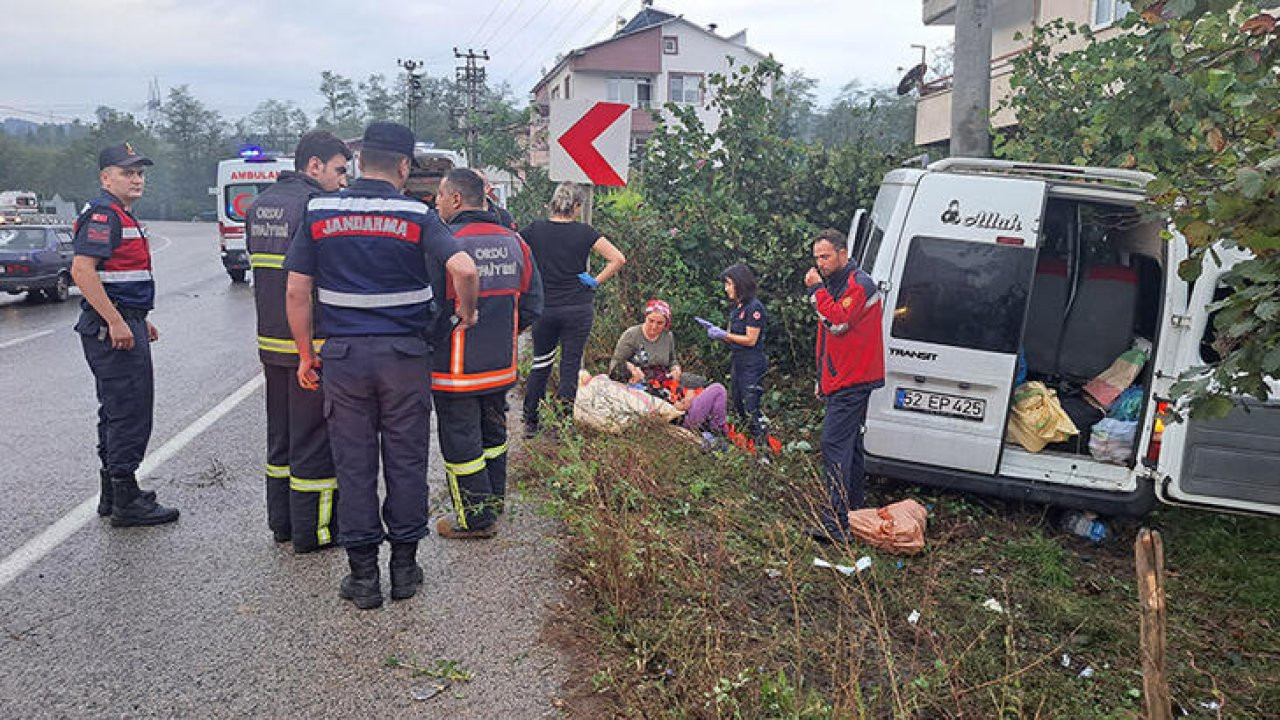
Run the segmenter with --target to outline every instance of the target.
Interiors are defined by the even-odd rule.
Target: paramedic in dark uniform
[[[99,515],[110,515],[113,527],[163,524],[177,520],[180,511],[157,504],[155,493],[140,491],[135,474],[144,457],[153,426],[154,382],[150,346],[158,337],[157,329],[146,319],[154,304],[155,289],[148,240],[130,208],[142,196],[145,184],[144,167],[154,163],[136,152],[129,143],[104,148],[99,154],[100,179],[103,192],[92,200],[75,222],[72,276],[83,296],[81,316],[74,329],[80,334],[84,353],[94,377],[98,402],[98,452],[101,462]]]
[[[882,300],[874,280],[849,259],[845,235],[832,228],[817,233],[812,246],[815,267],[809,269],[804,281],[819,318],[816,351],[818,379],[816,390],[825,403],[821,447],[828,500],[821,508],[821,524],[809,530],[811,536],[822,542],[848,541],[848,511],[862,507],[864,500],[864,429],[869,395],[884,384],[884,351],[882,333]]]
[[[542,284],[527,244],[486,208],[485,184],[481,177],[470,169],[453,169],[444,177],[436,197],[436,208],[462,249],[474,260],[480,277],[479,324],[470,328],[455,327],[435,357],[432,386],[440,445],[455,516],[440,518],[436,529],[441,538],[482,539],[495,535],[497,518],[504,508],[507,473],[507,392],[518,381],[516,337],[542,313]],[[453,297],[446,298],[445,309],[451,309]]]
[[[763,378],[768,368],[768,361],[764,350],[767,321],[764,304],[756,297],[757,281],[754,274],[746,264],[737,263],[725,269],[722,274],[726,293],[731,301],[727,330],[714,333],[708,327],[708,335],[731,346],[731,381],[733,406],[738,417],[746,423],[749,436],[762,454],[767,447],[765,422],[760,408],[763,391]]]
[[[305,218],[286,255],[288,319],[299,355],[298,381],[306,389],[321,387],[339,489],[339,544],[346,548],[351,572],[341,581],[339,595],[365,610],[383,604],[377,554],[384,539],[391,541],[391,599],[412,598],[424,577],[416,561],[418,541],[429,533],[427,471],[431,403],[430,376],[432,349],[427,338],[434,312],[432,276],[447,276],[456,294],[458,325],[465,328],[476,324],[477,270],[432,209],[401,194],[409,174],[415,139],[409,129],[396,123],[376,122],[366,128],[358,161],[361,176],[342,194],[318,196],[309,201]],[[315,334],[326,339],[318,358],[313,350],[312,291],[315,295]],[[386,487],[386,501],[379,504],[378,483],[380,463]]]
[[[351,150],[331,132],[317,130],[303,135],[294,153],[294,170],[281,171],[276,182],[258,196],[246,216],[247,244],[254,276],[259,352],[265,378],[267,429],[266,493],[268,524],[277,542],[292,542],[295,551],[302,553],[332,546],[337,523],[334,508],[337,484],[325,423],[321,393],[303,389],[296,380],[297,351],[289,331],[285,305],[287,274],[282,266],[289,243],[302,221],[309,198],[324,192],[334,192],[345,186]]]

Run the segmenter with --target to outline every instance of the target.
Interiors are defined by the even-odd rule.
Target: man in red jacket
[[[821,525],[810,530],[809,535],[822,542],[848,541],[848,512],[863,506],[864,458],[863,434],[870,392],[884,384],[884,352],[882,332],[882,299],[873,279],[849,259],[845,236],[837,230],[827,229],[817,234],[812,245],[815,267],[808,270],[804,282],[819,317],[816,351],[818,377],[817,392],[826,404],[821,442],[825,480],[829,497],[829,503],[821,509]]]

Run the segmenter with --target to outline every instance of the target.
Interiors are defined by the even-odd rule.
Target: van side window
[[[891,215],[905,188],[899,185],[886,185],[881,186],[871,211],[868,215],[869,227],[866,239],[861,241],[861,248],[854,259],[864,272],[872,273],[880,250]]]
[[[1018,349],[1036,253],[1033,248],[916,236],[911,241],[903,272],[891,333],[896,338],[1002,353],[1014,353]]]

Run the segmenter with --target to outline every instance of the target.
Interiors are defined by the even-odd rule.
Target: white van
[[[911,482],[1112,514],[1143,515],[1158,499],[1172,503],[1263,513],[1280,513],[1280,404],[1250,401],[1222,420],[1167,423],[1157,416],[1171,399],[1171,386],[1183,370],[1213,360],[1212,327],[1206,307],[1219,292],[1219,278],[1245,254],[1227,251],[1206,259],[1203,274],[1194,284],[1179,279],[1176,268],[1188,253],[1184,238],[1161,239],[1166,222],[1139,211],[1150,174],[1119,169],[1022,164],[999,160],[950,158],[919,169],[894,169],[885,178],[870,214],[856,218],[851,238],[853,257],[876,281],[885,298],[886,385],[871,395],[865,437],[868,472]],[[1024,358],[1028,377],[1056,389],[1065,409],[1090,418],[1079,389],[1108,366],[1139,337],[1152,342],[1151,357],[1135,382],[1146,390],[1131,461],[1120,465],[1093,459],[1086,426],[1078,437],[1034,453],[1004,438],[1020,352]]]
[[[240,152],[240,157],[219,161],[216,187],[209,191],[217,196],[217,212],[222,262],[233,282],[244,282],[250,266],[245,229],[246,212],[258,195],[275,182],[281,170],[293,170],[293,158],[268,154],[255,146],[248,146]]]

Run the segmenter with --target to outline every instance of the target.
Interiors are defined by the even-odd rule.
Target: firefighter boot
[[[112,480],[109,471],[104,468],[99,470],[100,476],[100,497],[97,512],[100,517],[107,517],[112,515],[113,499],[113,494]],[[142,491],[142,495],[154,501],[156,494],[152,491]]]
[[[339,596],[351,601],[360,609],[375,609],[383,604],[380,582],[380,573],[378,565],[379,544],[372,544],[347,548],[348,561],[351,572],[340,581]]]
[[[163,524],[176,521],[181,513],[176,509],[163,506],[156,501],[154,492],[145,492],[139,489],[134,475],[112,478],[112,526],[118,527],[146,526]]]
[[[424,573],[422,567],[416,563],[417,541],[408,543],[393,543],[390,564],[391,588],[391,600],[403,600],[413,597],[424,580]]]

